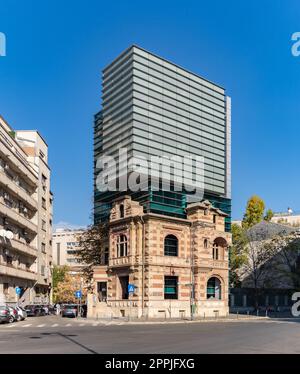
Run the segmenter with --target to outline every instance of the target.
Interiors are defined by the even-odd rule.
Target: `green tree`
[[[53,288],[54,290],[58,285],[59,283],[64,281],[66,275],[69,270],[69,267],[67,266],[59,266],[55,265],[53,268],[52,276],[52,280]]]
[[[93,274],[93,270],[94,266],[97,266],[105,263],[105,256],[108,251],[108,233],[109,231],[108,226],[105,222],[104,224],[95,225],[91,226],[86,230],[78,237],[79,245],[80,250],[78,251],[77,256],[78,262],[84,265],[83,270],[83,274],[88,284],[91,285]]]
[[[247,260],[247,245],[248,241],[247,239],[245,230],[240,226],[236,224],[232,224],[231,230],[232,236],[232,245],[229,251],[229,263],[230,269],[229,273],[230,279],[230,287],[236,287],[240,286],[239,271],[244,264]]]
[[[69,267],[67,266],[59,266],[55,265],[53,268],[52,276],[53,294],[53,300],[54,302],[58,302],[60,301],[57,296],[58,294],[58,290],[60,287],[60,286],[65,280],[69,270]]]
[[[270,222],[273,216],[274,216],[274,212],[270,209],[269,208],[266,212],[265,217],[264,215],[264,220]]]
[[[263,218],[265,208],[265,204],[263,200],[259,197],[255,195],[254,195],[247,201],[246,211],[244,215],[242,223],[242,228],[247,229],[260,222],[264,219]]]

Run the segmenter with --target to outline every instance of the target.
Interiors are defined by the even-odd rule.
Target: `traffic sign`
[[[79,290],[75,292],[75,297],[79,299],[82,297],[82,292]]]
[[[16,287],[15,291],[17,295],[20,295],[22,290],[21,289],[20,287]]]
[[[133,284],[128,284],[128,293],[134,293],[135,287],[135,285]]]

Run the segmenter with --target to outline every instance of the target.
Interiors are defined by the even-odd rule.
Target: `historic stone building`
[[[212,206],[210,202],[206,200],[188,205],[186,209],[187,219],[151,213],[144,213],[143,208],[140,203],[132,200],[129,196],[116,199],[111,210],[109,224],[109,245],[104,254],[104,265],[96,267],[94,273],[94,292],[88,297],[88,313],[89,317],[109,318],[127,316],[148,318],[189,318],[193,309],[194,316],[225,316],[228,312],[228,249],[231,239],[231,235],[225,231],[225,220],[226,214]],[[128,294],[128,284],[136,286],[134,292]]]

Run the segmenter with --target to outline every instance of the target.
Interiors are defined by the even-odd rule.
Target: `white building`
[[[54,265],[61,266],[69,266],[73,272],[80,272],[83,265],[79,263],[76,255],[80,249],[79,244],[79,237],[84,231],[84,229],[75,229],[61,228],[57,228],[53,233],[53,261]]]
[[[0,115],[0,293],[1,299],[10,302],[28,303],[33,302],[48,302],[50,298],[51,283],[52,249],[51,235],[52,227],[52,210],[53,198],[50,188],[50,170],[48,164],[48,147],[41,135],[36,131],[14,131]]]

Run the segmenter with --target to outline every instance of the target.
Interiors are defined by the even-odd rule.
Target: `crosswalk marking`
[[[33,325],[31,324],[27,324],[25,325],[21,326],[23,327],[29,327]]]
[[[99,323],[93,323],[92,326],[98,326]]]
[[[54,324],[50,327],[57,327],[58,325],[59,324]]]
[[[41,324],[36,327],[44,327],[45,325],[46,324]]]
[[[71,327],[73,325],[71,324],[66,324],[65,327]]]

